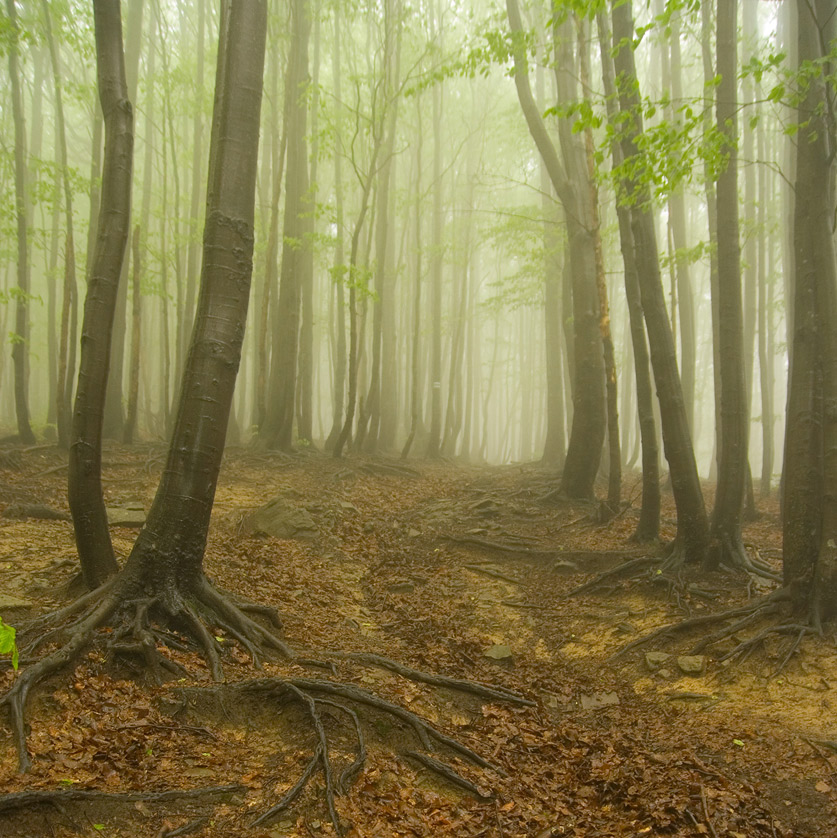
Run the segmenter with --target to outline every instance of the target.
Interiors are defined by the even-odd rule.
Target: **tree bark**
[[[10,34],[8,48],[8,58],[12,97],[12,106],[15,136],[14,168],[15,194],[15,210],[17,225],[17,282],[15,298],[15,331],[12,346],[12,358],[14,370],[14,396],[18,435],[20,441],[26,444],[34,444],[35,438],[30,424],[28,392],[29,316],[30,273],[28,240],[29,206],[26,165],[26,136],[19,70],[19,51],[20,35],[17,16],[16,0],[6,0]]]
[[[616,207],[624,272],[624,278],[629,319],[631,346],[633,351],[642,463],[642,498],[640,516],[634,535],[635,540],[643,542],[657,540],[659,533],[661,499],[658,438],[653,403],[654,398],[648,346],[646,336],[632,227],[632,209],[620,200]],[[597,19],[599,33],[603,82],[609,119],[614,122],[618,117],[617,95],[613,62],[610,47],[611,42],[609,22],[604,12],[598,12]],[[619,170],[624,160],[622,148],[618,139],[614,139],[611,150],[614,169]]]
[[[91,590],[102,583],[118,569],[109,534],[101,481],[101,445],[104,404],[108,375],[110,348],[118,285],[128,233],[133,157],[133,111],[127,93],[119,4],[110,0],[94,0],[99,95],[105,126],[105,145],[98,233],[85,304],[81,343],[81,355],[70,445],[68,494],[84,581]]]
[[[837,264],[831,227],[834,209],[834,123],[828,99],[831,95],[821,74],[810,78],[796,114],[800,128],[797,141],[794,225],[795,257],[794,261],[793,350],[789,381],[785,444],[783,551],[784,582],[792,588],[799,609],[807,611],[816,625],[837,613],[837,389],[837,336],[833,327],[837,319]],[[817,0],[798,6],[798,54],[800,63],[823,60],[823,46],[833,38],[835,0]]]
[[[715,354],[720,362],[720,425],[718,429],[718,477],[711,529],[712,545],[707,559],[713,569],[721,563],[740,564],[744,549],[741,537],[741,515],[746,481],[749,423],[743,350],[743,320],[738,210],[737,47],[737,0],[717,0],[717,74],[720,78],[716,102],[718,131],[724,138],[724,152],[727,162],[717,181],[718,298],[713,310],[718,313],[717,335],[719,343]]]
[[[622,185],[626,196],[635,201],[630,213],[643,311],[649,341],[650,355],[659,401],[663,439],[678,516],[678,546],[687,562],[703,560],[708,542],[708,523],[689,430],[670,322],[666,308],[658,258],[657,244],[648,188],[626,176]],[[620,78],[619,93],[620,110],[624,119],[621,143],[624,159],[631,163],[640,153],[636,143],[643,130],[633,49],[626,46],[633,43],[633,21],[631,3],[615,0],[612,5],[613,36],[616,74]]]
[[[147,521],[124,568],[173,611],[182,607],[182,599],[202,583],[202,562],[243,341],[252,268],[254,206],[267,6],[262,0],[223,0],[210,155],[202,271],[196,318],[181,387],[179,405],[166,466]]]

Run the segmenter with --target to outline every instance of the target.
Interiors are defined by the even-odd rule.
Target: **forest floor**
[[[481,468],[348,457],[340,461],[311,452],[292,457],[231,450],[223,466],[206,558],[207,574],[218,586],[279,609],[286,643],[311,655],[325,649],[381,654],[416,669],[505,686],[536,701],[527,708],[421,684],[377,668],[347,665],[340,677],[411,709],[505,770],[501,773],[468,765],[444,749],[438,754],[484,792],[480,800],[405,754],[416,745],[411,729],[380,715],[361,713],[368,751],[366,768],[336,806],[347,835],[362,838],[397,836],[657,836],[837,836],[837,636],[832,625],[825,637],[806,635],[778,673],[795,637],[769,636],[742,659],[721,661],[722,653],[759,630],[759,622],[707,652],[696,674],[685,674],[678,659],[715,626],[665,638],[610,660],[623,645],[664,624],[741,605],[771,588],[729,573],[674,575],[651,570],[568,597],[574,586],[649,550],[629,542],[638,510],[630,505],[609,525],[598,524],[594,506],[543,501],[556,484],[553,475],[535,466]],[[20,776],[8,726],[0,719],[0,791],[96,789],[113,795],[87,801],[70,797],[0,812],[0,838],[46,836],[334,836],[318,775],[293,805],[264,827],[249,826],[297,781],[317,743],[302,709],[234,699],[191,703],[188,688],[211,683],[197,652],[171,652],[195,677],[158,686],[114,668],[93,650],[79,665],[39,687],[30,702],[32,773]],[[70,522],[2,517],[0,521],[0,617],[14,625],[67,601],[62,587],[77,570]],[[66,457],[52,447],[0,452],[0,511],[22,515],[21,505],[40,504],[66,511]],[[163,449],[110,447],[105,452],[105,490],[109,506],[150,505],[165,457]],[[779,568],[781,537],[775,501],[767,501],[744,535],[749,549]],[[354,757],[345,714],[322,710],[338,769]],[[226,677],[230,684],[258,676],[245,652],[222,637]],[[232,789],[189,798],[127,794],[234,785]],[[118,553],[127,555],[137,530],[118,526],[111,530]],[[673,511],[667,498],[663,534],[673,536]],[[265,661],[265,673],[288,673],[288,663]],[[639,498],[638,478],[627,478],[625,497]],[[0,692],[15,677],[8,665],[0,670]],[[251,513],[274,499],[271,516]]]

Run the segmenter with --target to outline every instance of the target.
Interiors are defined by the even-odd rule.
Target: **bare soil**
[[[479,788],[479,797],[447,781],[407,754],[417,746],[412,729],[376,713],[361,714],[369,753],[366,768],[336,807],[347,836],[586,836],[837,836],[837,635],[805,636],[782,668],[795,637],[769,637],[744,659],[719,660],[735,643],[760,630],[758,622],[707,653],[704,672],[686,676],[677,662],[703,635],[692,631],[610,660],[622,646],[665,623],[745,604],[771,587],[730,573],[665,575],[652,568],[569,598],[567,592],[599,572],[662,549],[630,543],[637,510],[629,505],[614,521],[600,526],[594,506],[543,501],[555,486],[555,476],[534,466],[479,468],[347,457],[339,461],[310,451],[292,457],[232,450],[224,463],[207,551],[206,572],[219,587],[280,610],[285,641],[307,658],[328,649],[379,654],[418,669],[507,687],[535,700],[536,707],[519,707],[420,684],[380,669],[347,662],[340,677],[414,711],[503,769],[503,773],[477,768],[442,750],[437,754]],[[232,687],[251,678],[289,672],[288,662],[267,661],[259,674],[244,649],[220,635],[229,690],[204,701],[197,697],[212,682],[197,652],[168,651],[194,678],[153,685],[91,652],[78,667],[41,686],[30,703],[32,773],[20,776],[8,727],[0,725],[0,792],[63,790],[48,803],[35,797],[15,809],[0,809],[0,836],[333,836],[319,776],[272,824],[249,827],[298,780],[317,743],[301,709],[242,698]],[[13,625],[67,602],[67,584],[77,571],[71,523],[64,520],[0,517],[0,616]],[[66,512],[66,458],[53,447],[41,447],[0,456],[0,509],[39,505]],[[163,449],[110,447],[106,452],[105,483],[109,506],[150,505],[162,467]],[[748,548],[779,569],[781,539],[774,501],[767,501],[744,535]],[[324,708],[324,724],[339,768],[352,762],[355,743],[350,720]],[[294,537],[266,536],[249,513],[277,498]],[[126,556],[137,530],[113,527],[116,549]],[[645,657],[648,650],[672,654],[652,672]],[[15,678],[9,666],[0,669],[0,692]],[[673,536],[673,510],[666,500],[665,536]],[[624,496],[639,499],[638,480],[629,477]],[[329,674],[294,664],[297,673],[320,678]],[[186,797],[169,792],[231,787]]]

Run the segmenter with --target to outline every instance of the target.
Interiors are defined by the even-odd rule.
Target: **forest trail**
[[[504,686],[537,701],[534,708],[482,702],[471,696],[418,684],[381,670],[349,663],[340,674],[418,713],[504,769],[507,777],[443,756],[492,800],[478,800],[403,754],[415,746],[413,734],[382,717],[366,717],[369,758],[365,771],[336,806],[349,836],[638,836],[837,836],[837,715],[834,711],[837,671],[833,627],[824,639],[806,637],[778,675],[790,640],[772,637],[743,661],[723,665],[718,648],[706,653],[701,673],[686,675],[679,659],[701,636],[676,637],[609,661],[619,647],[668,622],[742,604],[759,589],[726,574],[669,576],[650,569],[639,582],[619,579],[569,598],[566,593],[595,574],[650,551],[629,541],[637,510],[630,506],[608,525],[597,524],[595,506],[545,501],[556,484],[551,474],[535,466],[469,467],[348,457],[339,461],[310,451],[292,457],[233,449],[223,466],[206,557],[207,575],[224,589],[279,608],[288,644],[313,656],[327,649],[383,655],[417,669]],[[0,789],[97,789],[113,793],[239,785],[225,793],[185,799],[66,801],[59,808],[36,805],[0,814],[0,836],[326,836],[334,833],[316,780],[293,806],[266,827],[246,828],[293,784],[309,760],[314,742],[295,706],[278,713],[256,702],[189,703],[188,687],[210,683],[196,652],[169,652],[197,675],[194,683],[153,686],[121,677],[90,655],[72,677],[59,678],[38,690],[31,712],[33,773],[21,778],[7,727],[0,727]],[[0,615],[11,624],[63,602],[60,589],[76,571],[72,526],[68,521],[2,517],[0,523]],[[64,457],[54,448],[40,447],[0,459],[0,511],[38,504],[66,511]],[[104,452],[106,503],[134,515],[152,499],[163,462],[163,449],[111,447]],[[781,536],[773,504],[745,532],[745,543],[778,567]],[[339,713],[324,716],[336,759],[351,762],[353,745]],[[226,669],[229,684],[254,677],[248,654],[227,642]],[[114,527],[114,543],[123,556],[131,546],[136,528]],[[666,498],[664,535],[674,533],[672,503]],[[0,669],[0,691],[14,677]],[[639,494],[628,476],[625,497]]]

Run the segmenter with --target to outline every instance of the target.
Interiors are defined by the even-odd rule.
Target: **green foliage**
[[[16,636],[16,632],[15,628],[4,623],[0,617],[0,655],[11,655],[12,667],[17,671],[19,664],[19,655],[17,646],[15,640]]]

